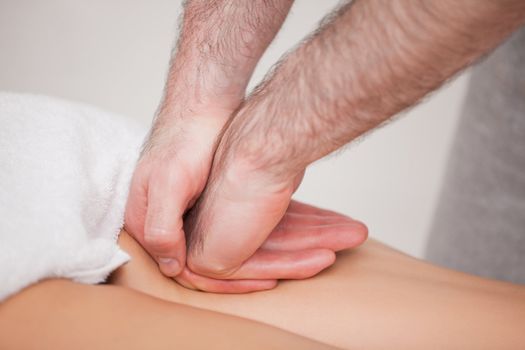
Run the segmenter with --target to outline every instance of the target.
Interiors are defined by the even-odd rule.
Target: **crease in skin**
[[[106,349],[119,350],[135,350],[150,349],[161,350],[182,349],[189,350],[212,349],[217,350],[238,348],[240,344],[251,349],[280,349],[285,350],[296,349],[307,350],[334,349],[329,346],[270,326],[240,318],[167,301],[124,287],[112,285],[95,286],[82,284],[60,279],[51,279],[32,285],[0,304],[0,348],[32,350],[48,349],[59,350],[65,349],[92,350]]]
[[[267,324],[334,346],[346,349],[356,348],[377,349],[423,349],[427,348],[466,349],[520,349],[519,344],[525,343],[522,326],[525,322],[525,287],[477,277],[438,267],[411,257],[372,240],[355,249],[339,252],[337,263],[314,277],[305,280],[281,281],[273,290],[233,295],[201,292],[187,289],[160,274],[155,264],[136,242],[124,232],[120,236],[119,243],[132,257],[131,262],[116,271],[112,277],[112,283],[129,287],[165,300],[242,317]]]

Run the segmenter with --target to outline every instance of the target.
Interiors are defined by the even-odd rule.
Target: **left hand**
[[[157,262],[162,273],[167,276],[173,277],[180,273],[186,262],[186,250],[185,233],[183,229],[183,215],[195,202],[205,187],[211,166],[218,138],[222,128],[229,116],[230,110],[210,109],[190,115],[181,115],[159,116],[156,121],[159,125],[154,125],[145,150],[136,166],[131,183],[125,214],[125,228]]]

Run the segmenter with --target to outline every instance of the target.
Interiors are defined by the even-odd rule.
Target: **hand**
[[[335,262],[335,252],[360,245],[367,238],[367,229],[365,225],[353,219],[331,211],[318,208],[292,200],[284,216],[259,249],[239,267],[235,273],[218,276],[226,279],[216,279],[197,274],[187,267],[175,279],[185,287],[209,292],[224,293],[243,293],[274,288],[277,284],[277,279],[304,279],[315,275]],[[241,276],[249,279],[235,279]]]
[[[185,223],[189,246],[187,263],[188,269],[182,274],[188,279],[198,279],[189,273],[224,280],[299,278],[299,273],[304,272],[304,277],[309,277],[333,263],[333,251],[328,251],[312,243],[302,249],[292,244],[292,249],[276,249],[275,240],[269,237],[272,232],[279,232],[289,221],[289,215],[282,219],[290,204],[291,196],[302,179],[302,171],[290,175],[276,176],[265,168],[254,166],[252,162],[246,161],[235,146],[235,142],[243,142],[237,137],[236,128],[230,125],[222,139],[215,155],[212,169],[206,189],[186,218]],[[352,231],[357,237],[349,247],[359,245],[366,237],[366,228],[360,223],[359,229]],[[314,235],[302,235],[302,240],[319,243]],[[301,217],[307,221],[299,221],[301,229],[307,229],[308,218]],[[289,244],[285,238],[281,243],[285,246]],[[349,232],[342,230],[341,238]],[[210,287],[205,285],[201,289]],[[297,203],[290,207],[295,208]]]
[[[172,118],[167,122],[159,118],[147,143],[145,150],[138,163],[132,179],[125,215],[125,228],[148,252],[158,262],[161,272],[168,276],[174,276],[180,273],[185,264],[186,254],[186,245],[182,219],[184,214],[194,203],[203,190],[207,181],[218,136],[229,115],[226,110],[204,112],[194,117]]]
[[[159,264],[162,272],[170,277],[176,275],[185,264],[185,240],[182,222],[182,215],[195,201],[205,186],[212,160],[217,138],[229,116],[244,101],[246,87],[259,60],[286,18],[293,1],[278,1],[262,2],[221,0],[214,2],[212,7],[207,1],[186,1],[179,36],[167,77],[163,99],[159,107],[159,115],[151,137],[133,176],[125,217],[126,227],[131,233]]]
[[[227,278],[242,279],[253,277],[251,272],[241,268],[246,260],[251,257],[267,238],[283,217],[296,187],[297,178],[282,184],[275,185],[260,172],[240,169],[239,165],[227,161],[221,156],[217,156],[213,167],[214,171],[203,195],[186,218],[185,225],[189,239],[189,255],[188,265],[191,270],[201,275],[223,279]]]

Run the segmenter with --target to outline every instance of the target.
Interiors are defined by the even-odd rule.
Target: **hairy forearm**
[[[259,168],[272,169],[276,174],[288,176],[296,173],[312,162],[340,147],[404,109],[414,104],[460,70],[470,64],[497,45],[524,21],[525,7],[523,1],[464,1],[404,0],[394,1],[358,0],[342,7],[327,19],[318,31],[284,59],[239,110],[226,135],[231,137],[226,146],[234,156],[247,159]]]
[[[255,1],[233,0],[216,0],[212,1],[190,0],[185,3],[183,19],[177,46],[171,61],[163,100],[158,112],[159,118],[172,118],[176,116],[193,115],[210,110],[223,110],[229,114],[238,106],[244,97],[246,86],[259,59],[278,31],[287,15],[293,0],[259,0]]]

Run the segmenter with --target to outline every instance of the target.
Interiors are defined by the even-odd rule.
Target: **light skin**
[[[508,283],[486,279],[438,267],[408,256],[371,239],[357,249],[340,251],[336,264],[315,277],[300,281],[283,281],[273,290],[237,295],[203,293],[184,288],[161,274],[152,260],[134,240],[123,234],[118,243],[134,257],[132,261],[117,271],[113,278],[112,283],[132,288],[162,299],[259,321],[328,344],[347,349],[520,349],[525,342],[523,327],[525,323],[525,287]]]
[[[335,262],[335,252],[355,247],[364,242],[367,236],[367,228],[361,223],[351,218],[332,211],[318,208],[296,201],[291,201],[286,213],[280,222],[256,253],[240,267],[236,276],[228,279],[215,279],[197,274],[187,267],[174,279],[184,286],[193,289],[223,293],[241,293],[254,291],[253,275],[262,278],[258,282],[266,281],[270,278],[279,279],[302,279],[312,277]],[[276,280],[265,289],[270,289],[276,286]]]
[[[340,248],[333,237],[315,241],[319,233],[307,232],[307,240],[290,233],[280,240],[278,226],[286,215],[300,214],[302,224],[311,209],[300,206],[290,209],[290,198],[307,164],[336,148],[339,141],[354,138],[411,104],[455,72],[494,46],[522,21],[521,6],[512,1],[471,5],[466,12],[459,11],[466,2],[456,4],[453,14],[475,12],[467,26],[458,28],[471,34],[471,26],[485,36],[458,43],[452,51],[456,65],[442,67],[443,57],[437,62],[436,75],[423,80],[425,89],[413,91],[415,75],[407,83],[394,74],[377,86],[363,84],[357,75],[349,75],[360,85],[375,91],[391,80],[403,91],[410,91],[407,101],[388,94],[375,96],[366,90],[348,105],[333,103],[328,106],[302,106],[299,112],[283,108],[275,89],[266,88],[296,55],[291,54],[271,78],[241,107],[221,139],[213,165],[211,161],[220,130],[226,123],[212,117],[209,123],[197,117],[198,122],[180,122],[158,137],[159,144],[148,146],[141,161],[142,171],[133,178],[139,216],[135,238],[150,248],[154,261],[123,232],[120,243],[135,259],[114,276],[115,283],[172,301],[258,320],[326,343],[344,347],[419,349],[434,346],[452,348],[519,348],[524,342],[522,326],[525,322],[525,291],[523,287],[474,277],[438,268],[412,259],[372,241],[357,251],[341,253],[339,264],[318,277],[298,282],[285,282],[273,291],[234,296],[202,293],[183,288],[158,273],[156,263],[169,276],[183,271],[180,281],[188,287],[210,290],[225,282],[227,292],[236,292],[245,280],[252,283],[247,290],[265,289],[278,278],[319,270],[331,264],[316,259]],[[179,347],[228,349],[242,344],[251,348],[322,349],[328,346],[258,323],[161,300],[117,286],[83,286],[71,282],[54,280],[41,283],[27,289],[0,305],[0,348],[47,348],[57,349],[84,348],[141,349],[151,347],[159,349]],[[317,107],[331,124],[344,114],[352,115],[352,133],[331,133],[325,120],[319,124],[296,120],[297,115],[316,116]],[[187,164],[160,167],[167,159],[179,161],[183,156],[173,149],[188,150],[180,135],[194,135],[198,145],[195,160],[188,156],[188,172],[179,180],[172,180]],[[186,230],[190,238],[189,269],[184,268],[185,255],[168,249],[175,236],[175,249],[183,245],[182,215],[194,202],[198,204],[187,220]],[[305,86],[300,67],[313,67],[298,59],[289,75],[293,102]],[[274,117],[288,115],[300,142],[282,132],[281,119],[267,118],[273,122],[265,122],[261,110]],[[166,189],[174,191],[184,185],[193,185],[179,203],[162,202]],[[309,46],[329,28],[330,24],[321,33],[299,48],[297,56],[308,58]],[[414,61],[427,65],[436,46],[428,45],[429,57],[415,55]],[[331,22],[334,29],[350,11],[350,6]],[[318,214],[323,227],[333,218],[329,213]],[[446,5],[434,7],[439,15],[453,12]],[[220,115],[228,105],[210,109],[210,115]],[[374,6],[374,2],[355,1],[354,7]],[[202,182],[209,174],[211,180],[202,197]],[[372,54],[361,62],[384,62]],[[261,145],[263,132],[271,141]],[[272,263],[274,268],[272,276],[265,275]],[[263,247],[278,253],[265,255]],[[307,253],[290,260],[299,250]],[[388,25],[388,12],[380,23]],[[306,143],[301,136],[308,135],[313,138]],[[414,67],[403,66],[405,75]],[[170,212],[180,213],[173,222]],[[447,41],[447,28],[440,40]],[[430,8],[444,2],[428,3]],[[457,28],[450,28],[454,39]],[[163,184],[152,191],[152,184]],[[261,148],[269,153],[256,154]],[[399,56],[409,62],[411,56]],[[209,134],[202,132],[210,125]]]
[[[135,171],[126,210],[126,229],[156,258],[163,273],[172,277],[180,273],[185,264],[186,254],[183,215],[194,204],[206,185],[219,134],[233,112],[243,102],[245,89],[258,60],[277,32],[289,11],[292,1],[202,1],[186,1],[178,43],[171,61],[163,98],[157,112],[147,141]]]
[[[86,286],[63,280],[50,280],[39,283],[24,290],[0,304],[0,349],[7,349],[83,349],[172,349],[176,348],[191,349],[229,349],[242,347],[252,349],[332,349],[332,347],[264,324],[236,317],[160,300],[127,288],[109,285],[101,286]],[[366,238],[366,226],[345,216],[293,201],[285,219],[264,244],[266,254],[282,249],[297,251],[319,246],[329,256],[328,264],[333,264],[335,252],[360,243]],[[188,276],[189,271],[184,271],[180,281],[189,288],[215,290],[231,293],[243,292],[251,287],[245,280],[227,281],[214,281],[208,278]],[[151,264],[151,259],[144,259],[145,255],[135,258],[134,254],[147,254],[123,231],[120,236],[121,245],[132,255],[132,260],[140,264]],[[305,278],[304,268],[298,268],[293,271],[280,273],[293,278]],[[326,268],[326,262],[321,262],[317,269]],[[307,272],[314,276],[319,270]],[[296,264],[304,259],[292,259]]]
[[[217,279],[261,279],[259,272],[242,270],[244,265],[253,258],[284,215],[305,168],[314,161],[330,153],[384,122],[399,112],[413,105],[456,73],[490,51],[522,24],[525,17],[525,2],[517,0],[486,1],[424,0],[395,1],[358,0],[343,6],[326,19],[318,30],[283,59],[251,96],[243,102],[244,89],[255,64],[281,24],[290,6],[290,1],[250,2],[213,2],[227,7],[209,6],[200,1],[189,1],[186,6],[183,28],[168,80],[166,94],[145,153],[135,173],[126,215],[126,226],[134,236],[159,261],[162,272],[172,277],[180,273],[184,260],[192,273]],[[196,116],[187,128],[171,126],[170,122],[186,115]],[[237,29],[246,28],[243,21],[255,23],[266,30],[249,30],[240,42]],[[170,156],[190,147],[181,135],[190,135],[193,161],[184,160],[190,156]],[[226,3],[235,7],[235,14],[227,24],[217,25],[216,18],[232,13]],[[177,269],[163,266],[164,257],[179,261]],[[183,184],[190,188],[181,194],[174,190]],[[247,6],[262,6],[266,10],[248,11]],[[235,53],[226,58],[214,52]],[[181,215],[191,207],[183,223]],[[216,99],[226,102],[216,108]],[[183,53],[204,51],[205,55]],[[190,239],[185,243],[183,232]],[[262,260],[270,266],[272,260]],[[159,234],[147,235],[148,230]],[[147,187],[155,182],[158,187]]]
[[[77,349],[102,350],[137,350],[150,349],[163,350],[184,349],[191,350],[212,349],[225,350],[238,348],[259,349],[294,349],[329,350],[334,348],[267,325],[232,316],[161,300],[124,287],[110,285],[102,286],[87,286],[64,280],[50,280],[39,283],[24,290],[0,305],[0,348],[32,350],[48,349],[63,350]]]
[[[111,275],[110,285],[88,286],[64,280],[52,280],[41,282],[24,290],[0,304],[0,348],[4,349],[142,349],[146,348],[165,349],[228,349],[242,347],[252,349],[332,349],[331,345],[339,348],[394,349],[520,349],[525,341],[523,326],[525,322],[525,287],[477,277],[437,267],[410,257],[371,239],[358,249],[342,251],[333,267],[310,279],[282,282],[273,290],[238,295],[205,293],[184,288],[159,272],[156,262],[123,230],[118,240],[120,245],[133,259]]]

